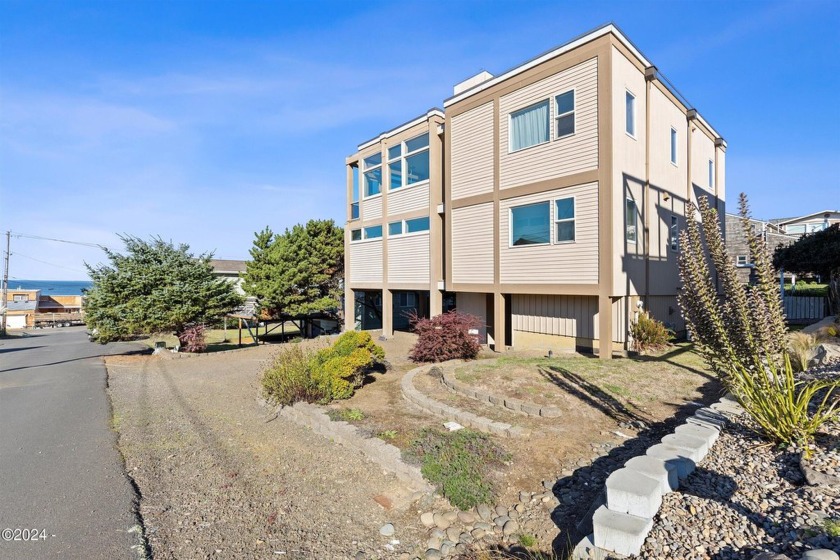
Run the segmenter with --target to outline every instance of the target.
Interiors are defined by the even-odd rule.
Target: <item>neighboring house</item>
[[[29,328],[40,325],[47,325],[59,323],[78,323],[82,321],[82,295],[57,295],[47,296],[41,295],[41,290],[8,289],[6,327],[11,329],[22,328]]]
[[[781,229],[786,234],[800,237],[806,234],[821,231],[836,223],[840,223],[840,210],[823,210],[823,211],[798,217],[772,219],[770,221]]]
[[[753,283],[755,279],[753,273],[753,257],[750,252],[746,237],[742,228],[740,215],[726,213],[725,218],[725,232],[727,251],[733,259],[738,270],[739,278],[746,283]],[[796,241],[798,237],[784,234],[778,225],[771,222],[754,219],[750,219],[750,224],[753,232],[759,234],[771,253],[780,245],[789,245]]]
[[[246,266],[247,262],[242,260],[229,260],[213,259],[210,261],[215,276],[223,278],[232,283],[237,293],[244,295],[245,293],[242,287],[243,281],[241,276],[246,270]]]
[[[679,232],[684,226],[686,203],[706,195],[722,214],[725,210],[725,141],[661,76],[657,70],[615,26],[609,24],[495,77],[485,71],[457,85],[441,111],[436,109],[359,146],[347,160],[346,297],[346,328],[381,329],[387,337],[397,325],[405,292],[413,292],[420,315],[436,315],[450,307],[479,316],[486,325],[486,341],[495,348],[591,349],[606,357],[629,346],[628,329],[642,306],[678,332],[685,329],[677,307]]]

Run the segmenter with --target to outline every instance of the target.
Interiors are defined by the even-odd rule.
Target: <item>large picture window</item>
[[[573,242],[575,239],[575,198],[569,197],[555,200],[555,242],[559,243],[568,242]]]
[[[555,132],[556,138],[560,138],[573,135],[575,131],[575,103],[574,90],[560,94],[555,97],[556,111],[555,123],[556,127]]]
[[[539,203],[510,208],[510,222],[511,226],[510,241],[510,246],[518,246],[550,243],[550,202]]]
[[[368,197],[376,195],[381,192],[382,174],[382,155],[379,153],[363,159],[364,171],[364,196]]]
[[[536,145],[548,142],[550,133],[549,118],[549,100],[528,107],[511,113],[509,121],[510,126],[509,149],[512,152],[520,150]]]
[[[429,180],[429,135],[426,133],[389,148],[388,152],[389,188],[393,190],[409,185]]]

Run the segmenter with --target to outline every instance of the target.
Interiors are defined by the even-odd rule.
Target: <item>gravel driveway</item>
[[[282,419],[268,420],[270,411],[257,403],[258,374],[274,349],[268,346],[234,352],[179,359],[171,355],[109,358],[107,362],[114,420],[128,472],[135,480],[141,494],[141,512],[152,553],[155,559],[228,558],[386,558],[419,552],[423,532],[412,506],[410,490],[393,476],[385,474],[356,451],[342,447]],[[390,522],[396,526],[396,535],[388,538],[379,535],[379,528]]]

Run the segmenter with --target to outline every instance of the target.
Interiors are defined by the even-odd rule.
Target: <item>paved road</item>
[[[0,559],[23,559],[66,558],[119,560],[136,558],[142,554],[135,513],[135,493],[124,473],[111,424],[110,406],[106,392],[106,372],[100,356],[137,350],[140,346],[124,344],[101,345],[90,343],[83,327],[38,330],[26,338],[0,339],[0,529],[44,529],[47,539],[33,542],[0,541]]]

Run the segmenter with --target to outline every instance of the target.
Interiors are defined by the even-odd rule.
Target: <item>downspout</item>
[[[650,108],[651,82],[656,79],[657,69],[654,65],[645,69],[646,91],[646,109],[645,113],[646,117],[645,152],[645,179],[643,199],[645,211],[644,214],[644,242],[643,246],[645,257],[645,269],[644,302],[646,308],[648,304],[648,298],[650,294],[650,215],[651,209],[655,207],[650,198],[650,138],[651,112]]]

